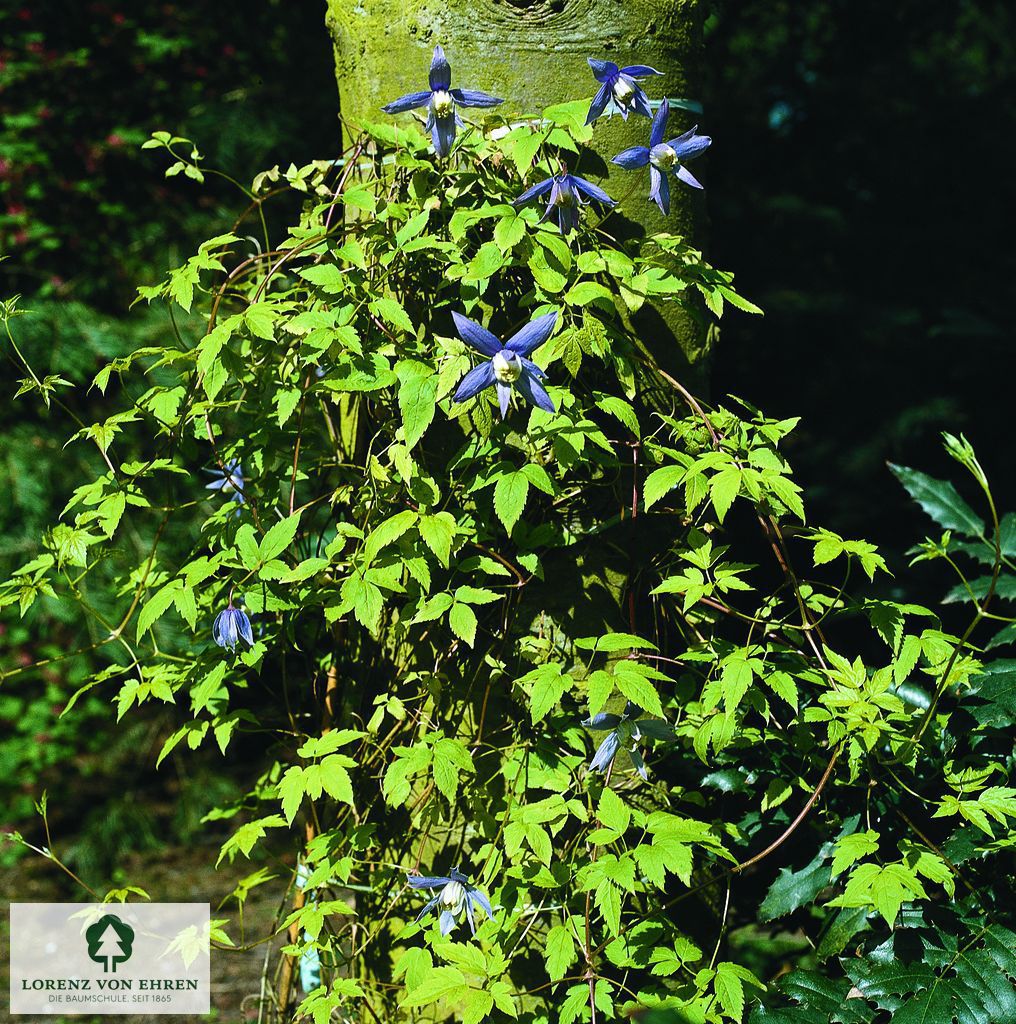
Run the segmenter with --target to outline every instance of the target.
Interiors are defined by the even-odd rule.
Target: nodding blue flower
[[[452,315],[459,337],[488,359],[467,373],[460,383],[453,397],[454,402],[466,401],[492,385],[496,387],[502,419],[506,416],[513,387],[521,393],[528,403],[549,412],[556,412],[555,407],[542,383],[547,375],[527,357],[548,339],[556,323],[557,313],[553,312],[531,321],[504,343],[480,325],[453,311]]]
[[[245,482],[240,461],[235,459],[225,463],[224,469],[214,469],[206,471],[218,478],[206,485],[206,489],[216,490],[229,495],[231,500],[239,504],[243,504],[245,500],[244,495],[244,488]],[[237,509],[237,515],[241,511]]]
[[[407,94],[389,103],[382,108],[386,113],[393,114],[428,106],[426,129],[431,135],[435,151],[439,157],[448,156],[458,128],[464,124],[456,111],[455,107],[468,107],[487,108],[501,104],[503,100],[479,91],[451,88],[451,69],[440,44],[434,50],[429,75],[429,89]]]
[[[608,115],[618,112],[626,120],[630,110],[647,117],[653,117],[648,98],[637,80],[663,73],[644,65],[634,65],[620,68],[613,62],[587,58],[595,79],[602,84],[591,103],[585,124],[590,124],[607,110]]]
[[[586,204],[583,197],[609,207],[615,206],[615,202],[607,193],[597,186],[578,176],[568,173],[566,168],[562,167],[561,173],[536,184],[525,191],[513,201],[513,206],[519,206],[534,198],[550,193],[546,210],[540,221],[541,224],[556,213],[559,227],[562,234],[567,234],[579,225],[579,208]]]
[[[635,169],[649,164],[651,181],[649,198],[655,201],[664,214],[670,214],[670,189],[668,173],[673,171],[679,179],[694,188],[703,189],[702,185],[683,164],[699,155],[711,145],[711,138],[697,134],[697,126],[668,142],[663,141],[669,114],[669,101],[665,99],[654,117],[650,134],[649,147],[638,146],[627,149],[613,158],[612,162],[627,169]]]
[[[621,715],[601,713],[583,721],[581,725],[596,730],[611,730],[598,748],[589,765],[591,771],[606,773],[618,750],[624,747],[628,749],[633,763],[642,779],[647,780],[648,774],[638,745],[643,738],[674,740],[674,729],[665,720],[635,717],[644,712],[630,700]]]
[[[416,918],[417,923],[433,909],[439,913],[441,935],[446,936],[455,928],[461,913],[465,910],[472,934],[475,934],[474,906],[480,909],[493,921],[493,913],[489,899],[485,894],[470,883],[469,878],[456,867],[448,876],[433,877],[413,875],[407,876],[407,882],[413,889],[440,889],[439,893],[430,900]]]
[[[232,652],[235,648],[240,637],[251,647],[254,643],[250,620],[244,610],[234,607],[231,598],[226,608],[218,614],[213,623],[213,639],[218,646],[228,649]]]

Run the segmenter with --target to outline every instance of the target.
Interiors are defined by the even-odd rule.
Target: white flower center
[[[456,881],[449,881],[442,890],[440,900],[442,905],[452,910],[457,914],[462,910],[465,900],[465,890],[462,884]]]
[[[633,86],[627,81],[623,77],[619,77],[612,87],[612,91],[614,99],[619,105],[626,106],[634,95],[635,90]]]
[[[520,377],[522,370],[521,360],[517,354],[508,350],[503,350],[496,353],[491,360],[496,380],[502,383],[510,384],[515,382]]]
[[[663,170],[668,170],[672,168],[677,161],[677,155],[674,149],[666,144],[661,144],[652,148],[650,152],[650,162],[656,167]]]
[[[436,116],[440,117],[444,117],[451,113],[454,106],[454,102],[449,92],[442,90],[433,93],[432,98],[432,108]]]

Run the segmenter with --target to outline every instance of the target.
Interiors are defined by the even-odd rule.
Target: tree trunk
[[[328,0],[327,23],[333,39],[342,118],[349,125],[385,118],[379,107],[400,95],[425,88],[433,46],[441,42],[452,66],[453,86],[479,89],[505,98],[504,111],[532,116],[551,104],[592,97],[598,87],[587,64],[586,57],[650,65],[664,74],[642,82],[651,99],[696,97],[701,22],[699,0]],[[648,175],[629,172],[609,163],[610,157],[630,146],[647,144],[650,123],[643,117],[631,114],[626,123],[617,115],[597,121],[591,159],[584,158],[577,172],[597,180],[609,174],[606,189],[616,200],[635,190],[609,224],[613,234],[665,230],[691,238],[701,200],[681,184],[673,182],[671,215],[665,219],[648,199]],[[674,301],[641,310],[634,326],[661,368],[700,385],[710,338],[702,320]],[[675,136],[694,123],[685,111],[674,108],[667,137]]]

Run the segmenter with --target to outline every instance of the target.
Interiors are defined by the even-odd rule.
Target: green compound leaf
[[[531,482],[525,472],[517,471],[502,475],[495,486],[494,499],[495,512],[505,527],[509,535],[518,521],[527,502]]]

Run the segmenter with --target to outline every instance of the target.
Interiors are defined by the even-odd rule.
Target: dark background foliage
[[[1005,2],[950,0],[882,4],[869,0],[719,0],[707,25],[703,121],[715,139],[706,180],[712,227],[708,250],[737,272],[739,285],[767,311],[763,321],[732,317],[725,325],[713,375],[714,392],[743,394],[775,414],[804,417],[792,454],[818,520],[882,544],[906,545],[923,524],[885,468],[886,458],[945,471],[938,445],[939,430],[968,433],[994,480],[1002,507],[1012,507],[1009,374],[1012,339],[1009,286],[1016,268],[1008,215],[1016,202],[1015,9]]]

